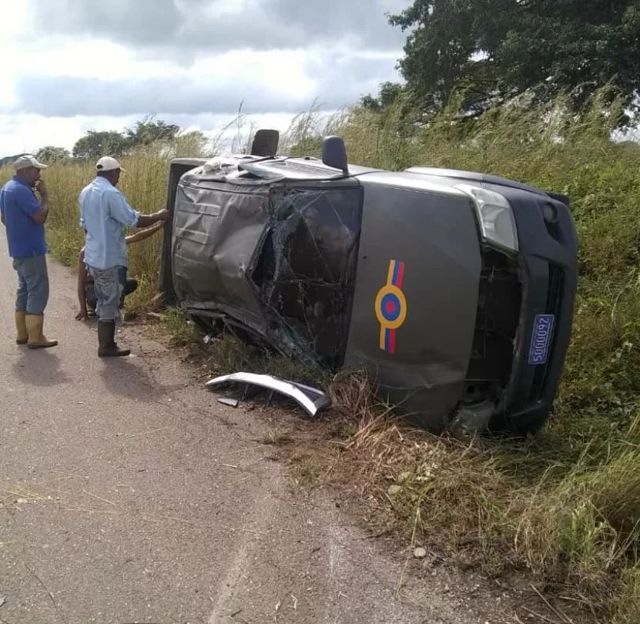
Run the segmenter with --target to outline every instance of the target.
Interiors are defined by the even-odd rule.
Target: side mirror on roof
[[[276,155],[279,142],[279,131],[271,129],[261,129],[256,132],[251,147],[251,155],[263,157],[272,157]]]
[[[348,163],[346,150],[343,139],[338,136],[328,136],[323,140],[322,149],[322,162],[326,165],[333,168],[340,169],[346,175],[348,175]]]

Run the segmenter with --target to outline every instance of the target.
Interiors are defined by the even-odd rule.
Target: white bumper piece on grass
[[[221,385],[229,383],[236,383],[254,386],[277,392],[290,398],[300,405],[309,415],[314,416],[321,410],[329,406],[330,402],[325,393],[315,388],[298,383],[285,380],[269,375],[241,372],[216,377],[206,382],[207,387],[213,389]]]

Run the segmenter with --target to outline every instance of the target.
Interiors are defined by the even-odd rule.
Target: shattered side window
[[[344,356],[354,287],[361,219],[362,190],[359,186],[325,190],[299,188],[274,190],[272,196],[273,220],[253,274],[253,281],[259,292],[259,299],[265,310],[271,339],[277,343],[286,343],[301,356],[331,367],[341,366]]]

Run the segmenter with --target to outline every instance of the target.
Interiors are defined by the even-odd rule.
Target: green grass
[[[164,318],[165,325],[172,337],[173,342],[177,345],[190,347],[194,349],[202,349],[202,334],[193,323],[187,320],[181,310],[177,308],[169,308],[165,311]]]
[[[283,446],[288,444],[292,442],[293,440],[291,436],[288,433],[276,430],[269,429],[263,436],[262,440],[263,444],[267,445],[276,446]]]
[[[623,586],[615,601],[615,612],[613,624],[636,624],[638,621],[638,614],[640,611],[640,566],[637,565],[633,568],[629,568],[626,572],[624,578]]]
[[[293,455],[289,461],[293,477],[296,483],[301,487],[307,490],[311,490],[323,484],[333,464],[331,459],[322,456],[316,452],[300,452]]]

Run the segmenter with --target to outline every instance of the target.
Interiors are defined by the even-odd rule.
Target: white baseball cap
[[[96,171],[110,171],[119,169],[122,171],[124,171],[119,162],[115,158],[108,156],[104,156],[99,159],[96,164]]]
[[[41,163],[32,155],[27,154],[18,158],[13,164],[16,171],[27,168],[32,167],[39,169],[44,169],[48,166],[42,163]]]

